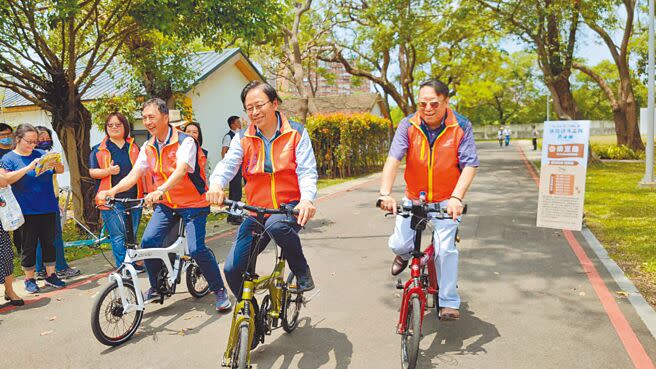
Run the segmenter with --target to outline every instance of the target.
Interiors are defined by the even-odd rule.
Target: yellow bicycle
[[[249,206],[240,202],[225,200],[224,204],[230,207],[230,214],[239,216],[244,210],[255,213],[256,227],[253,235],[247,269],[243,276],[243,286],[240,300],[234,310],[227,348],[223,356],[222,367],[245,369],[250,367],[250,351],[257,347],[258,343],[264,343],[265,336],[271,334],[272,330],[282,327],[287,333],[291,333],[297,326],[300,309],[305,303],[303,293],[295,292],[294,288],[288,288],[296,285],[295,276],[291,271],[285,280],[285,260],[276,247],[276,264],[272,274],[260,277],[255,272],[255,267],[257,256],[260,250],[259,243],[266,230],[264,226],[265,220],[265,215],[278,214],[286,214],[289,222],[296,222],[293,216],[298,214],[291,208],[282,204],[279,209],[271,209]],[[255,295],[258,291],[267,293],[258,305]]]

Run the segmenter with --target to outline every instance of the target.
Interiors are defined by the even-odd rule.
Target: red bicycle
[[[414,202],[406,201],[397,207],[397,215],[405,217],[411,217],[411,229],[415,230],[414,248],[411,252],[412,258],[409,263],[410,267],[410,278],[404,285],[399,278],[396,288],[403,290],[399,321],[397,325],[397,333],[401,335],[401,360],[403,369],[414,369],[417,361],[424,314],[427,308],[437,308],[439,320],[439,302],[438,295],[439,289],[434,261],[435,251],[433,238],[431,243],[425,250],[421,251],[421,236],[431,219],[448,219],[452,218],[447,212],[446,208],[440,208],[438,203],[427,204],[424,200]],[[427,307],[428,295],[432,295],[433,304]],[[376,205],[380,207],[380,199]],[[463,214],[467,211],[465,206]],[[458,235],[455,242],[459,240]]]

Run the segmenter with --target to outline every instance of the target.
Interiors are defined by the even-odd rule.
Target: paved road
[[[571,368],[610,369],[635,367],[578,260],[560,231],[535,228],[537,189],[517,151],[511,147],[502,149],[490,142],[480,145],[481,169],[468,198],[469,212],[462,225],[461,262],[459,287],[463,302],[461,321],[440,324],[432,311],[426,316],[419,368]],[[388,269],[393,255],[387,248],[387,239],[394,222],[372,207],[377,193],[378,177],[359,181],[358,187],[335,193],[320,200],[317,218],[303,233],[304,247],[320,292],[306,308],[299,328],[291,335],[276,330],[252,355],[255,368],[360,368],[399,369],[399,336],[394,333],[400,298]],[[106,280],[98,279],[63,291],[41,295],[42,299],[23,308],[0,312],[0,368],[148,368],[216,368],[226,344],[230,315],[218,315],[213,310],[211,297],[196,300],[184,291],[162,305],[148,305],[140,330],[132,340],[118,348],[107,348],[96,341],[89,328],[91,302]],[[626,299],[615,295],[616,302],[652,361],[656,358],[656,343]],[[574,233],[612,293],[618,289],[578,233]],[[218,256],[224,257],[230,244],[230,236],[209,242]],[[262,257],[261,268],[273,258],[270,248]],[[397,194],[402,190],[399,177]]]

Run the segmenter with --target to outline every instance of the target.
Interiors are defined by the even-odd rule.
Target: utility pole
[[[647,120],[647,136],[646,151],[645,174],[643,180],[639,185],[643,187],[656,187],[656,183],[654,181],[654,117],[655,113],[654,96],[654,55],[655,51],[654,42],[654,0],[649,0],[649,9],[648,62],[648,97]]]

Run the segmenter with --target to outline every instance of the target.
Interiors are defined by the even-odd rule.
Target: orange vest
[[[412,200],[420,199],[420,192],[425,192],[427,202],[438,202],[448,199],[451,195],[460,176],[461,171],[459,167],[458,148],[465,131],[459,124],[453,111],[448,107],[445,123],[446,127],[437,138],[431,148],[428,138],[420,127],[421,122],[418,112],[409,118],[411,125],[408,129],[408,148],[406,156],[406,167],[404,175],[406,183],[406,197]]]
[[[305,128],[299,123],[288,121],[283,114],[279,113],[281,118],[280,135],[271,142],[270,153],[272,174],[265,172],[265,146],[263,140],[257,136],[255,126],[251,124],[244,133],[241,139],[241,144],[243,151],[242,174],[246,181],[245,191],[248,205],[270,208],[278,208],[281,203],[287,203],[300,200],[300,191],[296,169],[297,165],[295,155],[297,146],[301,138],[302,133]]]
[[[106,136],[99,145],[96,157],[100,169],[105,169],[110,167],[112,161],[111,154],[107,148],[107,142],[110,138]],[[130,162],[134,165],[139,153],[139,148],[132,137],[126,138],[126,142],[129,146],[129,152]],[[111,175],[100,179],[100,183],[97,191],[109,190],[112,186],[111,179]],[[96,198],[96,204],[100,210],[108,210],[108,208],[103,205],[105,200]],[[143,187],[141,182],[137,182],[137,197],[140,198],[143,196]]]
[[[198,208],[210,206],[205,197],[205,193],[207,189],[205,169],[199,163],[202,153],[200,148],[196,143],[197,151],[197,158],[194,173],[187,173],[178,184],[165,193],[163,198],[160,203],[171,208]],[[156,188],[164,184],[174,171],[177,163],[177,152],[178,148],[182,143],[189,136],[175,129],[171,129],[171,136],[166,144],[161,150],[161,155],[156,145],[156,138],[151,136],[146,147],[146,154],[149,165],[149,171],[146,172],[153,176],[154,187]]]

